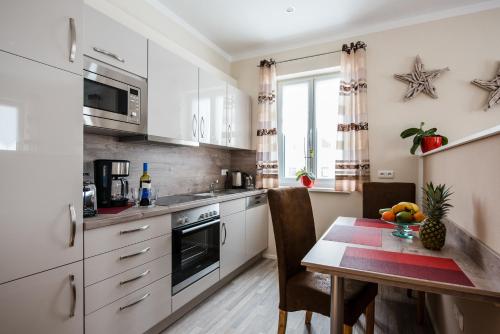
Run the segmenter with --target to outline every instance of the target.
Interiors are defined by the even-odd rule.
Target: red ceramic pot
[[[314,183],[314,180],[311,179],[307,176],[301,176],[301,182],[305,187],[309,188],[313,187]]]
[[[422,138],[421,147],[422,152],[424,153],[442,146],[442,137],[440,136],[427,136]]]

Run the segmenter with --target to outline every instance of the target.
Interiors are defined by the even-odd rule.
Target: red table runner
[[[364,270],[369,271],[396,275],[460,285],[469,286],[475,286],[456,263],[453,259],[428,256],[385,251],[352,247],[346,247],[340,266],[348,268]]]
[[[323,238],[325,240],[364,245],[378,247],[382,247],[382,238],[381,231],[373,229],[343,225],[337,225],[335,224],[330,230],[328,234]]]
[[[134,204],[127,204],[127,206],[119,207],[118,207],[98,208],[97,213],[100,214],[116,214],[121,212],[131,207]]]
[[[353,226],[368,227],[385,228],[390,229],[394,229],[394,225],[385,222],[379,219],[359,218],[357,218]],[[419,231],[419,226],[410,226],[410,230],[417,232]]]

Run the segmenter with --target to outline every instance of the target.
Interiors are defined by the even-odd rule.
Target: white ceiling
[[[335,40],[369,32],[383,30],[394,27],[473,12],[500,6],[500,0],[323,0],[150,0],[150,2],[158,2],[168,8],[165,12],[196,34],[204,41],[230,58],[239,59],[327,40]],[[291,14],[284,12],[289,5],[295,7],[295,12]]]

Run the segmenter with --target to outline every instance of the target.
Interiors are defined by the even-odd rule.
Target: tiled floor
[[[167,329],[162,334],[196,334],[249,333],[253,334],[266,333],[276,333],[278,320],[278,277],[276,260],[262,260],[236,278]],[[389,287],[379,287],[379,294],[376,301],[376,334],[434,334],[428,318],[425,325],[419,327],[416,323],[416,313],[415,300],[406,297],[406,290]],[[317,314],[313,315],[311,328],[305,327],[304,320],[305,312],[293,312],[288,315],[287,334],[308,333],[329,334],[329,318]],[[354,333],[359,334],[364,333],[364,317],[362,316],[354,328]]]

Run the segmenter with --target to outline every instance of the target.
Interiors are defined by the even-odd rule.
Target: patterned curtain
[[[366,71],[366,44],[358,41],[357,43],[345,44],[343,45],[341,57],[341,75],[340,92],[338,116],[338,127],[337,150],[341,152],[336,162],[335,171],[335,189],[341,191],[362,191],[362,183],[369,180],[370,174],[368,136],[367,94]]]
[[[261,61],[259,66],[260,70],[260,77],[258,103],[258,121],[257,138],[258,138],[256,155],[257,165],[256,188],[274,188],[279,186],[278,173],[278,148],[276,98],[276,62],[272,59]]]

